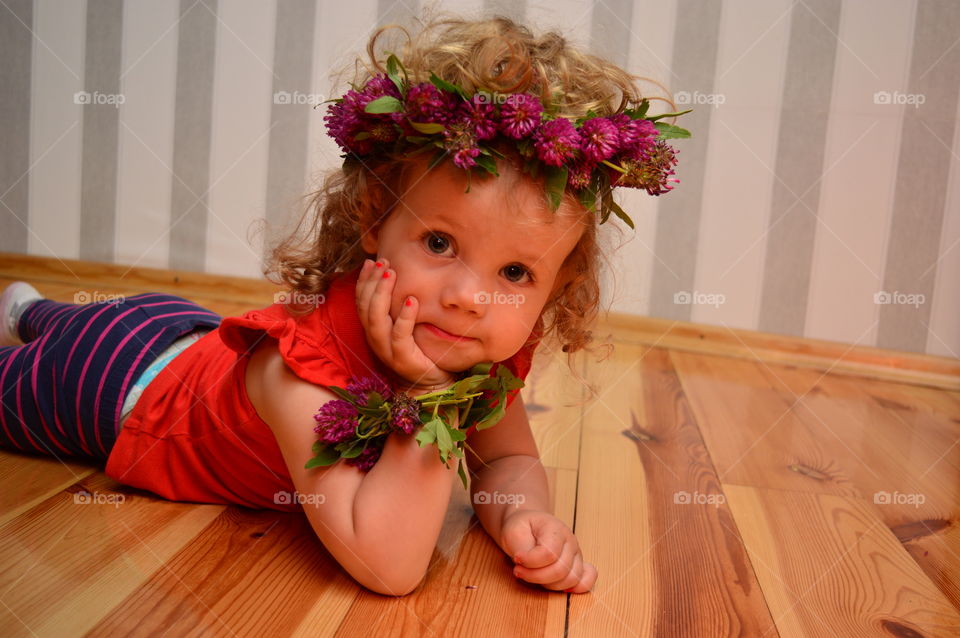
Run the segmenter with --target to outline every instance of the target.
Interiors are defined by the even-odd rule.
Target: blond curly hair
[[[553,31],[536,36],[528,28],[502,16],[478,21],[442,16],[428,20],[414,36],[398,25],[383,26],[372,35],[367,45],[368,63],[358,60],[353,66],[353,86],[360,87],[376,74],[386,73],[385,60],[390,53],[397,55],[413,82],[428,81],[431,72],[471,93],[482,90],[503,94],[528,92],[539,96],[544,104],[554,103],[558,116],[576,120],[592,112],[602,117],[619,113],[643,100],[636,83],[641,79],[607,61],[573,48],[561,34]],[[293,231],[270,251],[265,275],[307,296],[324,292],[335,274],[359,267],[368,256],[361,247],[361,236],[384,221],[404,190],[406,175],[419,158],[394,156],[348,163],[328,174],[319,189],[307,195],[306,211]],[[574,192],[568,190],[563,199],[570,205],[561,207],[578,214],[584,227],[580,240],[564,262],[556,284],[536,325],[544,343],[553,338],[568,355],[591,346],[591,326],[597,317],[600,298],[599,274],[604,251],[600,248],[598,215],[583,208]],[[506,159],[497,160],[500,168],[519,170],[520,160],[511,147],[503,146]],[[405,38],[394,48],[384,48],[383,39],[400,31]]]

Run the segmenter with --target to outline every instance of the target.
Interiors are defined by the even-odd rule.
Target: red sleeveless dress
[[[219,327],[198,340],[170,362],[144,390],[123,427],[108,458],[104,472],[116,481],[178,501],[240,505],[252,508],[297,511],[303,507],[297,503],[276,503],[274,495],[281,491],[292,493],[295,489],[273,433],[256,412],[246,392],[245,373],[250,354],[264,334],[277,339],[279,350],[287,366],[299,377],[316,384],[345,386],[351,378],[387,372],[368,346],[354,303],[358,269],[337,276],[330,284],[323,303],[306,316],[291,317],[282,303],[224,319]],[[517,378],[526,379],[539,338],[534,339],[514,356],[499,364],[506,365]],[[508,396],[508,405],[514,400],[517,390]],[[313,428],[310,419],[303,426]]]

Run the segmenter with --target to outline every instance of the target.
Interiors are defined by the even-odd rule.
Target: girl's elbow
[[[387,596],[400,597],[406,596],[416,590],[423,581],[426,575],[426,571],[414,576],[385,574],[379,575],[375,574],[361,579],[357,579],[360,585],[376,593]]]

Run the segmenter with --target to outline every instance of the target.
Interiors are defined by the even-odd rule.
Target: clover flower
[[[627,171],[626,174],[618,174],[612,186],[624,186],[644,189],[651,195],[660,195],[673,189],[673,184],[680,181],[672,177],[674,173],[673,167],[677,163],[676,152],[670,145],[663,141],[657,141],[643,159],[638,160],[626,159],[622,161],[623,168]]]
[[[543,106],[536,97],[528,94],[511,94],[506,101],[500,108],[500,130],[509,137],[516,139],[520,139],[529,135],[540,123]]]
[[[371,392],[376,392],[385,400],[390,400],[393,395],[393,391],[381,377],[374,375],[375,376],[363,377],[350,383],[346,386],[346,390],[357,397],[360,403],[366,403]]]
[[[619,148],[621,135],[617,126],[607,118],[597,117],[584,122],[579,131],[581,138],[580,150],[587,159],[597,162],[610,158]]]
[[[411,121],[425,123],[446,123],[450,115],[452,105],[444,93],[431,83],[421,83],[410,87],[407,91],[404,102],[407,116]]]
[[[395,396],[391,410],[391,424],[395,429],[400,430],[407,434],[412,434],[421,423],[419,412],[420,408],[420,403],[416,400],[403,393]]]
[[[374,466],[381,456],[382,448],[376,445],[370,444],[356,457],[345,460],[347,463],[355,466],[363,472],[367,472]]]
[[[350,402],[340,399],[327,402],[321,406],[314,417],[317,424],[313,430],[320,435],[320,440],[327,444],[336,444],[344,441],[354,435],[356,430],[358,413],[355,407]]]
[[[480,153],[472,126],[467,120],[461,120],[448,126],[444,133],[444,146],[453,156],[454,164],[467,170],[476,164],[475,159]]]
[[[579,149],[581,137],[571,122],[563,117],[544,123],[536,133],[534,137],[538,158],[546,164],[554,166],[560,166],[567,160],[573,157],[575,151]]]
[[[492,104],[472,100],[461,104],[457,115],[459,120],[467,122],[472,129],[477,140],[486,140],[491,139],[496,136],[497,130],[497,122],[495,118],[495,109]]]

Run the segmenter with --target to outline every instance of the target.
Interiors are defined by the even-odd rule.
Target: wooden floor
[[[115,483],[94,466],[0,451],[0,636],[140,635],[287,636],[813,636],[960,636],[960,371],[956,361],[785,339],[781,348],[762,335],[653,320],[607,324],[616,350],[604,361],[580,357],[576,371],[598,388],[594,399],[558,358],[539,355],[523,392],[551,483],[556,514],[573,526],[588,560],[597,564],[600,577],[590,595],[550,593],[514,580],[509,561],[479,527],[464,490],[455,491],[429,574],[418,590],[400,600],[372,594],[355,585],[324,550],[302,515],[169,502]],[[156,290],[174,291],[227,315],[271,303],[272,287],[240,280],[0,255],[0,287],[14,279],[29,279],[46,295],[63,301]],[[874,378],[863,377],[865,366],[877,367]]]

